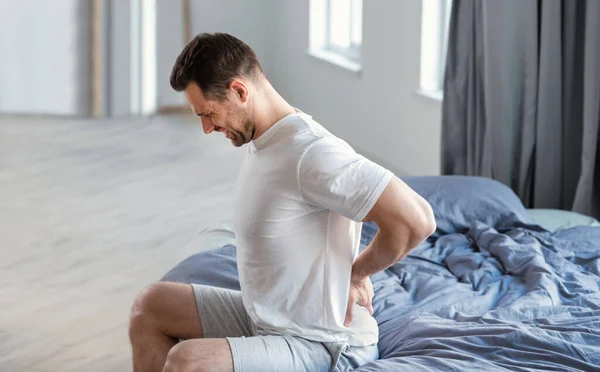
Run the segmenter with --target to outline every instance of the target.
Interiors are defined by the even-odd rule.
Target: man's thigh
[[[284,372],[303,371],[332,371],[333,361],[336,361],[335,371],[341,371],[352,370],[365,363],[377,359],[377,345],[360,348],[349,348],[345,344],[316,342],[293,336],[256,335],[256,330],[243,305],[241,292],[213,287],[192,284],[204,333],[204,338],[225,338],[229,343],[235,372],[261,372],[280,371]],[[200,347],[197,342],[187,344],[195,348]]]
[[[327,372],[331,370],[332,364],[332,358],[330,352],[322,343],[310,341],[299,337],[267,335],[265,336],[243,337],[227,337],[231,350],[235,372],[287,372],[304,371]]]
[[[191,284],[194,294],[204,338],[248,337],[254,335],[254,326],[243,305],[241,292],[237,291],[203,285]]]

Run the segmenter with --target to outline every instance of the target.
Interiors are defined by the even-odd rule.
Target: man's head
[[[249,46],[240,40],[230,35],[222,33],[209,34],[203,33],[195,37],[183,50],[176,60],[170,78],[170,85],[177,91],[183,91],[187,100],[195,114],[200,116],[203,128],[207,134],[213,131],[224,132],[235,146],[240,146],[252,140],[255,132],[255,119],[253,107],[249,100],[261,87],[262,82],[265,78],[262,69],[254,52]]]

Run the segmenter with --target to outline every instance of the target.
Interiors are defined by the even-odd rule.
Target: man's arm
[[[379,230],[370,245],[358,256],[353,265],[352,275],[360,277],[368,276],[386,269],[405,256],[434,232],[436,227],[433,211],[427,201],[420,196],[397,177],[393,177],[371,210],[366,216],[365,221],[372,221],[378,224]]]
[[[435,231],[436,226],[433,212],[428,202],[409,187],[397,177],[394,176],[363,221],[374,221],[378,225],[379,230],[371,243],[357,258],[353,263],[350,290],[345,325],[349,327],[352,317],[352,306],[357,302],[368,309],[372,315],[372,304],[373,290],[368,276],[386,269],[399,260],[407,256],[409,252],[422,242]]]

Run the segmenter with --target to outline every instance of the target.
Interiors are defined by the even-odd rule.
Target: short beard
[[[255,127],[254,120],[248,115],[244,115],[244,123],[242,131],[232,133],[233,139],[232,143],[235,147],[239,147],[250,142],[250,141],[254,139],[255,131]]]

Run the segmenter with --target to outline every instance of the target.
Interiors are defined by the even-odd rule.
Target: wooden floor
[[[25,371],[131,371],[130,350],[127,338],[128,313],[135,295],[147,284],[158,279],[180,260],[214,243],[213,238],[198,233],[204,226],[231,220],[232,192],[244,149],[235,149],[220,133],[205,136],[193,117],[161,117],[139,119],[89,120],[28,118],[0,116],[0,372]]]

